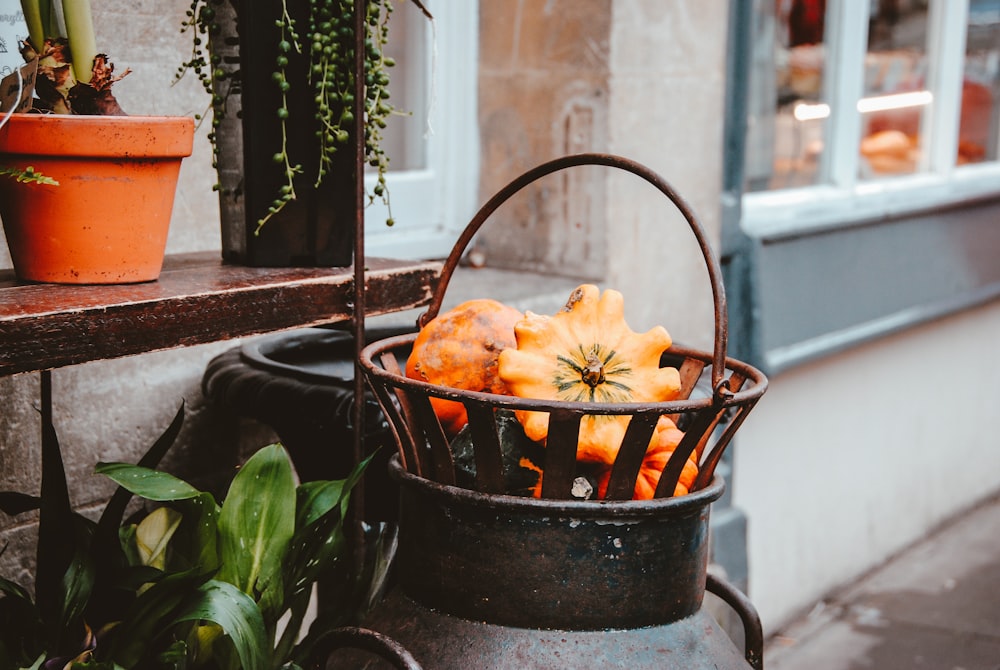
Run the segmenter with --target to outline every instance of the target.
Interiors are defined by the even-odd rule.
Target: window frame
[[[927,57],[929,66],[928,87],[934,101],[922,118],[921,137],[930,138],[922,154],[921,172],[866,181],[858,180],[858,148],[861,137],[861,116],[854,108],[863,91],[863,66],[868,34],[868,3],[861,0],[848,0],[830,3],[827,16],[827,66],[823,94],[831,108],[821,168],[824,184],[742,194],[742,229],[750,236],[766,238],[806,233],[894,217],[1000,195],[1000,160],[956,167],[962,80],[961,74],[965,53],[970,1],[934,0],[929,4]]]
[[[430,85],[427,102],[429,114],[426,132],[426,163],[423,169],[390,171],[386,178],[395,225],[387,227],[388,210],[378,199],[365,210],[365,237],[366,255],[404,259],[442,258],[449,252],[458,234],[473,215],[478,205],[479,149],[477,112],[478,50],[478,3],[424,0],[435,20],[426,22],[426,39],[431,51],[425,64],[425,76]],[[371,175],[365,179],[370,193],[375,177]]]

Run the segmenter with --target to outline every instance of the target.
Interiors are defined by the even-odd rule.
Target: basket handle
[[[560,170],[581,165],[597,165],[618,168],[637,175],[661,191],[677,208],[687,221],[702,253],[710,279],[714,304],[715,334],[711,380],[716,399],[729,394],[728,383],[723,377],[725,366],[728,325],[726,304],[720,266],[712,253],[706,236],[691,207],[662,177],[648,168],[632,160],[610,154],[594,153],[582,153],[558,158],[542,164],[524,173],[509,183],[482,206],[458,238],[443,266],[437,287],[426,311],[418,319],[418,326],[422,327],[438,314],[443,303],[445,291],[460,260],[470,242],[489,216],[514,194],[540,178]]]

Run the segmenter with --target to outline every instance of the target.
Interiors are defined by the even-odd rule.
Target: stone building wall
[[[484,199],[522,172],[544,161],[576,152],[611,153],[638,161],[664,177],[692,205],[714,245],[719,237],[728,3],[721,2],[640,0],[495,0],[481,3],[480,117],[483,155],[481,185]],[[536,183],[499,211],[481,232],[478,246],[490,265],[585,278],[625,292],[627,315],[636,329],[663,323],[677,340],[702,347],[710,344],[713,324],[709,287],[700,253],[685,223],[662,195],[633,176],[604,168],[588,167],[569,170]]]
[[[613,0],[555,0],[547,3],[530,0],[502,0],[480,3],[480,51],[479,112],[482,147],[481,186],[483,200],[518,175],[540,163],[571,153],[608,151],[608,97],[611,24]],[[559,173],[530,186],[495,214],[484,228],[478,246],[492,266],[591,278],[602,278],[607,260],[604,238],[604,181],[590,168]]]

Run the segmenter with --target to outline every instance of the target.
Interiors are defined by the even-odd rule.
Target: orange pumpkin
[[[664,416],[659,419],[636,480],[633,499],[638,500],[648,500],[653,498],[661,475],[669,459],[684,435],[669,418]],[[686,495],[697,478],[698,470],[695,451],[685,463],[673,493],[674,496]],[[598,480],[598,496],[603,499],[606,495],[607,487],[610,476],[610,468],[604,470]]]
[[[524,317],[519,310],[492,299],[475,299],[463,303],[435,317],[422,328],[415,339],[406,367],[407,377],[442,386],[465,390],[504,394],[508,393],[506,386],[497,373],[497,360],[500,352],[507,348],[516,346],[513,325]],[[458,402],[431,397],[431,403],[447,435],[452,438],[467,424],[466,408]]]

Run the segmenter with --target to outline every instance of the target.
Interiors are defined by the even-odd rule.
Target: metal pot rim
[[[699,511],[721,497],[725,489],[725,481],[718,475],[714,476],[712,482],[704,488],[682,496],[641,500],[562,500],[535,498],[505,494],[492,494],[440,483],[411,473],[403,467],[399,455],[395,453],[389,461],[390,476],[403,486],[419,489],[423,494],[459,505],[538,515],[557,515],[598,519],[683,515]]]

